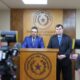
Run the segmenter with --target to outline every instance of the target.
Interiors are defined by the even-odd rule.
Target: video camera
[[[9,42],[7,43],[16,42],[18,41],[18,32],[16,31],[0,31],[0,35],[2,43],[3,42]]]
[[[13,56],[17,56],[18,52],[19,51],[17,46],[20,44],[17,43],[15,42],[18,42],[18,32],[16,31],[0,31],[0,72],[1,80],[16,80],[16,73],[15,75],[16,71],[15,73],[17,67],[14,63],[12,59]],[[12,49],[9,45],[9,43],[13,43],[13,42],[17,44],[15,44],[15,45]]]

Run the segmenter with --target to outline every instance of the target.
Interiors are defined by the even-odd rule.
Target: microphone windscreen
[[[14,48],[20,49],[21,47],[21,43],[17,42],[14,46]]]

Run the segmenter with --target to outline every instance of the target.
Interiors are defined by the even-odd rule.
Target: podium
[[[56,61],[58,50],[59,49],[47,49],[43,48],[45,49],[21,49],[20,52],[20,80],[56,80]]]

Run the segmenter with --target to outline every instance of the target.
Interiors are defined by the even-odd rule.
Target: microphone
[[[12,55],[15,56],[18,54],[21,47],[21,42],[20,44],[19,42],[15,44],[13,49],[11,50],[13,51]]]
[[[18,42],[13,46],[16,48],[20,49],[21,48],[21,44],[22,43]]]

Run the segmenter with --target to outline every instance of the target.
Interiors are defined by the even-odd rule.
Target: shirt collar
[[[58,35],[58,37],[62,37],[62,35]]]

